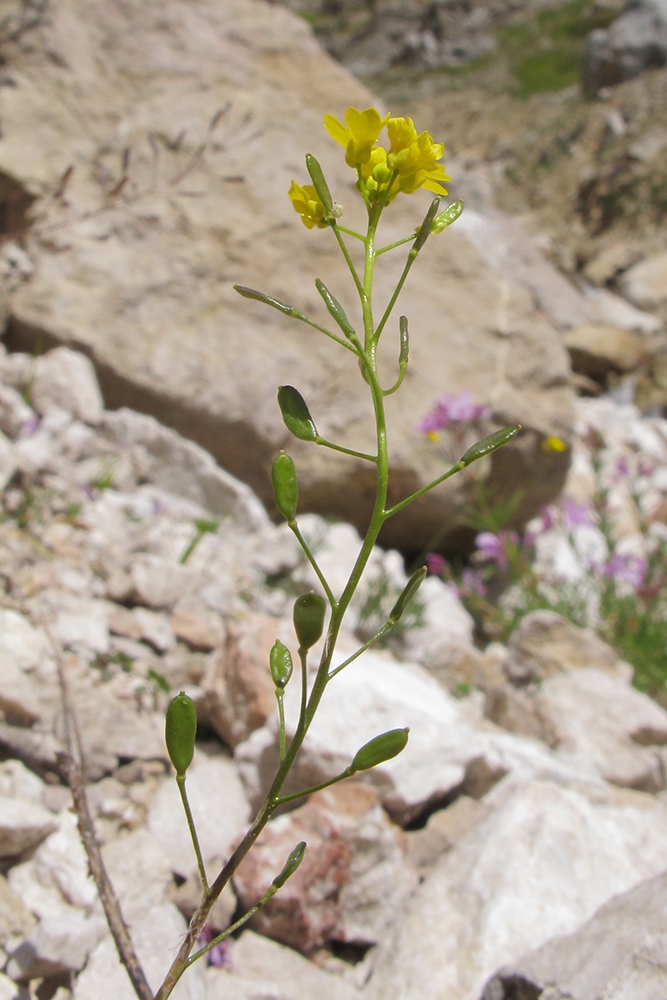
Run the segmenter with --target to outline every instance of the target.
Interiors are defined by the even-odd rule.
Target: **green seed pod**
[[[464,204],[462,200],[458,200],[450,205],[434,219],[431,228],[431,233],[435,235],[439,233],[445,228],[457,220],[461,215],[464,208]]]
[[[399,319],[400,343],[399,364],[400,369],[403,370],[407,367],[409,356],[409,341],[408,322],[407,317],[401,316]]]
[[[303,398],[296,388],[288,385],[278,387],[278,401],[285,424],[294,436],[304,441],[313,441],[317,439],[318,433],[307,406]]]
[[[333,200],[322,170],[320,164],[312,154],[306,154],[306,165],[317,194],[326,211],[330,217],[333,213]]]
[[[256,290],[241,285],[235,284],[233,287],[238,293],[244,297],[258,301],[277,309],[287,315],[293,315],[297,314],[297,310],[293,307],[283,303],[272,297]]]
[[[197,728],[196,708],[192,699],[182,691],[171,702],[167,709],[165,729],[165,739],[169,757],[179,777],[184,775],[193,759],[195,739]]]
[[[400,729],[394,729],[376,737],[363,746],[356,754],[351,765],[352,772],[369,769],[396,756],[404,749],[408,740],[409,728]]]
[[[521,429],[521,425],[517,425],[502,429],[487,437],[478,442],[466,451],[460,460],[464,467],[469,465],[480,458],[495,451],[514,438],[518,434]]]
[[[283,689],[290,679],[293,669],[293,664],[291,655],[288,649],[277,639],[270,652],[270,667],[272,678],[276,688]]]
[[[324,284],[320,279],[316,279],[316,287],[323,299],[330,314],[347,338],[351,340],[355,338],[356,334],[347,317],[342,307],[335,297],[331,294]]]
[[[398,621],[401,616],[421,585],[427,573],[427,566],[422,566],[411,575],[404,589],[397,600],[389,616],[394,622]]]
[[[433,223],[436,217],[440,202],[440,197],[434,198],[422,224],[419,229],[416,239],[411,248],[411,253],[418,253],[423,246],[431,232]]]
[[[294,461],[282,450],[275,461],[272,468],[272,480],[276,504],[280,512],[288,521],[292,521],[296,516],[298,497],[298,485]]]
[[[312,592],[298,598],[294,604],[293,619],[294,625],[299,644],[300,650],[307,650],[317,642],[322,633],[326,609],[326,603],[323,598]]]
[[[273,880],[272,885],[278,888],[282,887],[289,877],[293,875],[303,860],[306,848],[306,842],[300,842],[294,850],[290,854],[280,874]]]

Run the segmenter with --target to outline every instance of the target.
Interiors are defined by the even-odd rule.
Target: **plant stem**
[[[296,520],[292,520],[287,523],[295,535],[302,549],[325,591],[327,597],[332,608],[334,608],[336,603],[335,598],[318,564],[307,543],[303,537],[298,527]]]
[[[177,774],[176,779],[187,820],[188,826],[196,856],[199,873],[204,893],[208,892],[208,884],[201,850],[185,786],[186,780],[185,774]]]

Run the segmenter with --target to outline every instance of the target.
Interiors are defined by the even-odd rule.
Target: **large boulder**
[[[595,94],[601,87],[615,85],[638,75],[649,68],[664,66],[667,62],[667,0],[630,0],[623,14],[607,29],[596,29],[589,34],[586,45],[582,70],[582,83],[584,91],[589,94]]]
[[[364,87],[320,50],[306,23],[284,8],[257,0],[145,2],[128,10],[120,0],[62,0],[41,24],[4,49],[10,83],[1,92],[0,176],[31,263],[12,279],[10,346],[78,345],[95,362],[107,407],[129,406],[150,413],[206,446],[228,471],[249,483],[273,510],[269,464],[288,438],[274,399],[277,384],[293,383],[306,394],[321,433],[350,448],[373,448],[372,408],[353,357],[312,330],[235,294],[233,282],[261,288],[324,322],[327,317],[312,281],[322,276],[357,321],[348,273],[330,232],[304,230],[286,196],[292,178],[307,182],[303,153],[311,150],[324,164],[334,196],[345,208],[344,222],[361,225],[363,210],[341,152],[322,128],[323,114],[374,103]],[[439,394],[469,389],[494,415],[476,436],[517,420],[526,427],[522,438],[490,462],[494,483],[510,492],[522,487],[532,509],[554,496],[561,485],[569,454],[546,453],[540,446],[545,435],[569,436],[572,394],[566,353],[553,323],[538,308],[531,290],[501,276],[465,232],[454,229],[431,241],[400,302],[412,329],[411,367],[402,392],[388,401],[393,501],[443,473],[453,456],[430,445],[415,427]],[[368,463],[288,440],[299,467],[302,509],[332,512],[360,526],[370,509],[375,470]],[[418,550],[472,496],[481,464],[387,523],[383,543]],[[388,242],[414,230],[429,204],[422,193],[392,204],[382,238]],[[405,255],[378,268],[377,309],[383,309]],[[397,318],[388,324],[382,372],[387,383],[396,376]]]

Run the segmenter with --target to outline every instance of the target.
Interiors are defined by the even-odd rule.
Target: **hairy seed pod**
[[[272,480],[276,504],[280,512],[286,520],[291,521],[296,517],[298,498],[298,485],[294,461],[282,450],[274,462],[272,469]]]
[[[283,689],[290,679],[293,669],[292,657],[288,649],[277,639],[270,652],[269,660],[272,678],[276,688]]]
[[[178,775],[183,776],[192,762],[197,728],[196,708],[192,699],[182,691],[171,702],[166,713],[165,736],[166,745],[170,759]]]
[[[313,592],[297,598],[294,606],[293,617],[294,626],[301,650],[307,650],[317,642],[322,633],[326,609],[326,603],[323,598]]]
[[[409,728],[390,730],[376,737],[367,743],[358,751],[353,760],[351,766],[351,771],[367,770],[398,755],[405,747],[408,740]]]

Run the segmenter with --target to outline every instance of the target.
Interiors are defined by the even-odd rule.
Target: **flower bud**
[[[171,702],[166,712],[165,739],[169,757],[179,777],[184,775],[193,759],[195,739],[197,728],[196,708],[192,699],[182,691]]]
[[[290,679],[293,669],[292,657],[288,649],[277,639],[271,650],[269,659],[272,678],[276,688],[283,689]]]
[[[353,760],[350,769],[354,772],[362,770],[367,770],[398,755],[405,747],[408,740],[409,728],[391,730],[376,737],[367,743],[358,751]]]
[[[274,462],[272,469],[272,480],[276,504],[280,512],[286,520],[291,521],[295,519],[298,499],[298,485],[294,461],[282,450]]]
[[[305,852],[307,846],[305,842],[300,842],[294,850],[290,854],[280,874],[273,880],[272,885],[280,889],[291,875],[293,875],[302,862]]]
[[[294,436],[302,440],[313,441],[317,439],[318,433],[305,401],[299,392],[292,386],[279,386],[278,395],[278,401],[285,424]]]
[[[518,434],[521,429],[521,425],[514,425],[500,430],[478,442],[466,451],[460,460],[464,467],[468,465],[482,457],[495,451],[514,438]]]
[[[326,604],[323,598],[312,592],[298,598],[294,604],[293,621],[300,649],[305,651],[314,645],[318,640],[322,633],[326,609]]]

